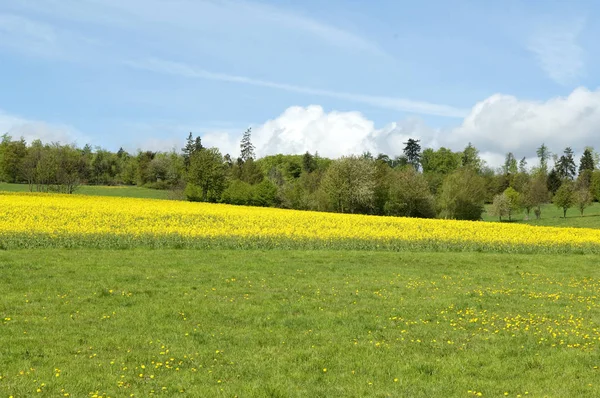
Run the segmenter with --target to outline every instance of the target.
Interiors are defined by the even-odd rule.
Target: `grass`
[[[491,396],[532,397],[599,396],[600,290],[596,256],[524,255],[469,253],[313,251],[55,250],[0,251],[0,396],[132,396],[283,397],[373,396],[448,397]]]
[[[600,203],[594,202],[591,206],[585,209],[583,218],[581,215],[578,208],[573,207],[567,211],[567,217],[563,219],[563,211],[552,204],[546,204],[541,207],[542,212],[540,220],[536,220],[534,212],[532,210],[528,220],[525,219],[526,215],[524,211],[512,216],[512,222],[533,225],[546,226],[569,227],[594,228],[600,228]],[[498,217],[492,216],[488,213],[491,209],[491,205],[486,205],[486,211],[483,215],[483,221],[498,221]],[[508,222],[505,216],[502,221]]]
[[[156,199],[170,199],[171,195],[170,191],[153,189],[135,186],[91,186],[85,185],[77,188],[76,193],[81,195],[102,196],[124,197]],[[15,192],[29,192],[29,186],[26,184],[18,184],[4,183],[0,182],[0,191]]]

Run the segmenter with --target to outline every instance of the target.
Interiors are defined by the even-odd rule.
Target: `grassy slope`
[[[533,211],[530,213],[529,220],[525,220],[525,212],[512,216],[513,222],[525,223],[533,225],[568,227],[600,228],[600,203],[594,202],[589,208],[585,209],[583,218],[576,207],[567,210],[567,218],[563,218],[563,211],[552,204],[547,204],[542,206],[542,215],[540,220],[536,220]],[[483,215],[484,221],[498,221],[498,218],[492,216],[486,211]],[[488,212],[491,208],[491,205],[485,205]]]
[[[134,186],[80,186],[75,193],[83,195],[106,196],[113,196],[139,198],[164,199],[168,199],[170,195],[170,191],[152,189]],[[28,192],[29,188],[27,184],[17,184],[1,183],[0,181],[0,191],[19,192]]]
[[[598,346],[600,282],[596,257],[453,253],[408,253],[265,251],[110,251],[42,250],[0,252],[0,396],[86,396],[97,391],[112,396],[147,396],[152,393],[171,395],[183,390],[185,396],[409,396],[413,397],[496,396],[600,396]]]

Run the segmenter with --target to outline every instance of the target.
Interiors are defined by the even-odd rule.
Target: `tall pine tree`
[[[251,141],[251,128],[248,128],[244,133],[240,145],[241,153],[240,157],[243,162],[247,161],[255,158],[255,154],[254,150],[255,148]]]
[[[568,146],[564,151],[563,155],[559,159],[556,165],[556,170],[560,178],[563,179],[573,180],[576,174],[576,165],[573,156],[573,150]]]
[[[587,170],[591,172],[595,169],[595,164],[593,156],[592,149],[590,148],[586,148],[580,160],[579,173],[580,176],[583,172]]]
[[[405,147],[403,151],[408,163],[414,167],[414,169],[418,171],[420,169],[421,161],[421,148],[420,143],[419,145],[420,140],[415,140],[411,138],[405,143]]]

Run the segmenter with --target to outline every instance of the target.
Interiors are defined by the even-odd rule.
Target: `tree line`
[[[447,148],[421,148],[419,139],[407,139],[402,155],[392,158],[385,154],[366,153],[333,159],[322,157],[317,154],[291,155],[278,154],[257,159],[249,128],[242,136],[239,156],[234,159],[228,154],[222,155],[218,148],[204,148],[201,138],[190,133],[180,151],[161,152],[141,151],[132,154],[122,149],[113,152],[97,147],[44,143],[39,140],[28,143],[5,134],[0,142],[0,181],[28,184],[31,191],[73,193],[81,184],[98,185],[137,185],[157,189],[171,189],[175,197],[195,201],[335,212],[431,218],[435,217],[474,220],[481,219],[486,202],[492,204],[491,213],[501,219],[511,219],[518,212],[525,211],[527,216],[542,217],[541,205],[552,201],[565,212],[576,205],[582,215],[593,200],[600,200],[600,155],[587,146],[577,164],[571,147],[565,148],[561,154],[553,154],[544,143],[537,150],[537,163],[529,167],[525,158],[518,160],[513,153],[507,153],[503,166],[496,169],[489,167],[481,158],[477,149],[470,143],[461,151],[453,151]]]

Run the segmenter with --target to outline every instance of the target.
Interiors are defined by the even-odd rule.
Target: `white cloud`
[[[559,21],[555,20],[542,22],[537,28],[529,40],[528,47],[537,57],[542,68],[550,78],[560,84],[566,85],[573,82],[582,75],[585,66],[584,59],[584,51],[578,42],[579,36],[585,26],[585,20],[581,18],[568,21]]]
[[[86,136],[82,134],[72,127],[65,125],[47,123],[43,121],[31,120],[22,117],[9,114],[0,110],[0,134],[8,133],[14,139],[18,139],[22,137],[29,143],[36,139],[41,139],[44,143],[59,142],[63,144],[71,143],[75,143],[82,145],[88,142]]]
[[[593,91],[583,88],[577,88],[568,97],[556,97],[544,102],[520,100],[513,96],[496,94],[475,105],[462,124],[448,135],[448,142],[454,146],[471,141],[483,150],[499,153],[511,151],[523,154],[520,156],[533,156],[537,147],[543,142],[554,151],[562,151],[567,146],[572,146],[576,151],[586,145],[600,145],[600,90]]]
[[[420,139],[423,147],[438,148],[442,146],[461,151],[469,141],[478,148],[483,159],[494,167],[502,165],[506,152],[512,152],[519,159],[526,157],[531,167],[534,163],[536,148],[544,143],[554,152],[561,153],[565,147],[570,146],[579,154],[587,144],[600,149],[600,90],[592,91],[580,87],[566,97],[557,97],[544,102],[520,100],[512,96],[496,94],[475,105],[459,127],[445,129],[435,129],[428,126],[423,120],[416,118],[407,119],[378,128],[375,123],[358,112],[325,112],[322,107],[315,105],[304,107],[290,107],[278,117],[253,127],[253,141],[257,148],[257,155],[262,156],[278,153],[293,153],[298,154],[317,151],[324,156],[333,157],[370,151],[375,154],[382,152],[392,156],[401,154],[407,138]],[[242,133],[233,135],[226,132],[205,135],[206,142],[236,156],[239,151],[237,146]]]
[[[401,154],[405,141],[409,138],[421,138],[423,146],[435,146],[438,131],[430,128],[420,119],[409,119],[388,125],[378,129],[373,122],[365,117],[359,112],[325,112],[321,106],[311,105],[307,107],[294,106],[287,109],[279,116],[253,128],[252,139],[259,157],[278,153],[301,154],[307,151],[334,158],[351,154],[359,154],[369,150],[375,155],[381,152],[389,154]],[[214,134],[203,135],[203,141],[210,145],[215,145],[237,157],[241,133],[236,136],[221,132]]]
[[[450,117],[464,117],[467,111],[450,106],[406,99],[402,98],[377,96],[366,95],[332,91],[269,81],[240,76],[211,72],[185,64],[157,59],[149,59],[142,62],[137,61],[125,62],[128,66],[139,69],[191,78],[213,80],[257,86],[316,96],[340,99],[358,103],[362,103],[381,108],[414,113]]]

